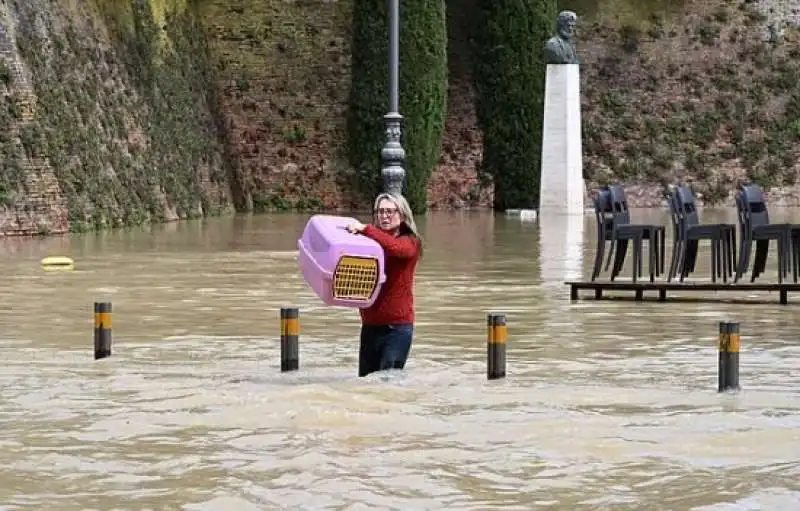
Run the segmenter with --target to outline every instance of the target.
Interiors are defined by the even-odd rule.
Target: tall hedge
[[[447,85],[447,38],[445,0],[402,0],[400,8],[400,112],[403,118],[401,143],[406,152],[405,168],[406,172],[404,192],[415,212],[425,212],[427,201],[427,186],[431,173],[439,158],[446,113]],[[356,171],[360,195],[367,201],[380,191],[382,185],[380,152],[385,142],[383,119],[388,107],[388,2],[384,0],[355,0],[353,12],[352,77],[347,116],[347,152],[349,163]]]
[[[538,207],[539,201],[540,167],[545,76],[544,45],[553,32],[557,12],[554,0],[477,0],[478,9],[473,52],[474,61],[473,65],[478,123],[483,132],[483,158],[480,171],[492,177],[495,189],[495,209],[524,208]]]

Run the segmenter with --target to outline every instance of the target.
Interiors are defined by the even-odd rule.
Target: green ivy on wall
[[[17,47],[30,71],[38,105],[37,114],[23,138],[23,144],[50,162],[67,201],[71,230],[110,226],[120,226],[162,220],[173,213],[182,218],[215,213],[227,206],[227,194],[208,191],[226,189],[227,177],[218,132],[209,109],[208,92],[213,86],[203,34],[191,9],[169,14],[166,19],[164,35],[154,22],[147,0],[130,0],[126,17],[133,20],[133,28],[107,24],[115,42],[111,48],[98,39],[98,30],[90,30],[78,23],[47,24],[48,17],[71,19],[56,6],[44,9],[35,2],[21,4]],[[211,186],[200,182],[204,175]]]

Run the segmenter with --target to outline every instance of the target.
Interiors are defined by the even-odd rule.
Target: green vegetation
[[[536,207],[539,200],[541,145],[541,130],[543,114],[545,65],[541,48],[552,33],[557,12],[552,0],[513,0],[502,2],[487,0],[478,0],[478,12],[475,16],[481,21],[476,28],[476,47],[474,53],[475,81],[478,123],[484,134],[482,172],[493,179],[495,190],[495,208],[499,209]]]
[[[20,163],[24,155],[22,146],[15,141],[10,130],[6,129],[0,131],[0,163],[2,167],[0,174],[0,206],[13,204],[19,191],[24,187],[25,175]],[[5,97],[0,105],[0,126],[13,126],[20,121],[22,111],[15,97],[10,95]]]
[[[783,41],[769,42],[755,39],[747,32],[761,30],[764,18],[744,7],[737,9],[721,5],[682,27],[671,26],[656,18],[636,31],[625,25],[619,28],[618,41],[627,56],[609,54],[600,61],[598,76],[590,78],[600,86],[586,91],[589,107],[584,125],[584,147],[588,162],[588,177],[598,181],[659,182],[664,186],[678,180],[692,180],[707,202],[723,200],[738,181],[745,179],[765,187],[795,184],[800,143],[800,71],[800,33],[789,31]],[[661,52],[660,39],[679,30],[684,30],[693,43],[687,51],[678,54]],[[624,78],[613,78],[623,72]]]
[[[286,194],[276,193],[268,193],[258,192],[253,195],[253,211],[257,213],[272,212],[286,212],[290,211],[315,213],[323,210],[324,203],[319,197],[311,196],[302,196],[294,200],[286,197]]]
[[[623,26],[635,26],[642,22],[646,22],[654,16],[663,17],[669,17],[680,15],[684,10],[687,0],[556,0],[559,10],[571,10],[579,14],[583,22],[605,22],[614,23]]]
[[[427,204],[427,185],[432,170],[439,158],[446,111],[447,75],[445,0],[406,0],[402,4],[400,26],[402,41],[400,48],[401,73],[400,80],[400,110],[404,117],[402,143],[406,152],[406,186],[404,192],[415,212],[425,212]],[[385,138],[382,122],[387,109],[387,2],[377,3],[370,0],[354,0],[353,18],[352,67],[351,91],[348,103],[347,128],[347,152],[349,162],[355,170],[359,192],[364,198],[373,197],[381,187],[381,163],[380,154]]]
[[[31,76],[30,85],[11,61],[0,65],[0,202],[0,208],[28,208],[42,171],[51,166],[67,201],[72,230],[216,213],[227,207],[231,190],[239,208],[257,211],[317,211],[330,206],[370,202],[381,185],[381,149],[385,141],[383,118],[387,108],[387,2],[349,0],[323,5],[255,0],[101,0],[65,3],[33,0],[18,3],[17,47]],[[573,9],[581,15],[577,47],[586,65],[582,67],[584,168],[590,184],[612,180],[647,186],[691,180],[708,201],[723,198],[736,182],[745,178],[767,186],[794,184],[800,166],[800,34],[796,29],[764,41],[766,19],[744,2],[665,0],[477,0],[450,4],[467,21],[462,40],[474,43],[469,51],[451,46],[452,53],[471,61],[477,114],[483,137],[481,177],[495,184],[495,208],[533,207],[538,203],[544,75],[541,48],[554,29],[558,9]],[[402,142],[406,152],[406,193],[417,213],[426,210],[426,187],[439,158],[444,126],[448,80],[445,0],[402,0],[400,112],[404,117]],[[353,176],[360,202],[335,187],[332,176]],[[340,143],[346,148],[347,166],[335,159]],[[346,126],[340,108],[349,83]],[[213,50],[205,47],[208,35],[214,40]]]
[[[27,158],[45,158],[52,166],[68,205],[71,230],[130,225],[177,216],[183,218],[215,213],[227,203],[227,177],[223,170],[222,149],[209,108],[207,95],[212,86],[206,47],[197,21],[190,9],[167,14],[164,33],[154,21],[149,2],[142,0],[116,3],[114,7],[125,11],[105,19],[116,41],[112,49],[100,43],[99,29],[88,21],[70,22],[71,17],[57,7],[43,11],[37,2],[22,2],[17,47],[30,70],[37,103],[36,115],[22,127],[20,136]],[[60,24],[34,22],[52,15],[63,18]],[[121,20],[132,20],[132,27]]]

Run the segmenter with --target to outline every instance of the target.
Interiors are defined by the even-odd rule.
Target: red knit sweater
[[[420,255],[420,241],[415,237],[406,235],[396,236],[372,225],[368,225],[362,232],[366,236],[376,241],[384,250],[386,280],[382,286],[376,301],[370,308],[360,309],[362,323],[369,325],[381,325],[413,323],[415,318],[414,309],[413,283],[415,271]]]

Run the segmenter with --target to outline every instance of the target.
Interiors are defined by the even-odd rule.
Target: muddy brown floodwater
[[[308,217],[303,215],[243,216],[181,223],[136,230],[36,240],[0,240],[0,358],[0,509],[174,509],[197,510],[304,509],[551,509],[800,510],[800,297],[781,307],[774,303],[585,301],[571,303],[563,280],[589,274],[593,255],[594,221],[539,224],[488,214],[432,214],[420,220],[427,247],[417,278],[418,325],[407,371],[356,378],[358,317],[355,310],[324,307],[303,282],[296,263],[295,243]],[[739,321],[743,336],[740,394],[716,393],[716,328],[719,320]],[[509,327],[507,379],[486,381],[485,316],[488,311],[507,312]],[[284,374],[279,371],[279,307],[295,305],[301,309],[300,371]],[[114,355],[101,361],[92,360],[92,302],[111,299],[114,309]],[[38,260],[52,254],[69,254],[77,263],[73,272],[43,272]],[[661,211],[633,212],[639,221],[669,221]],[[695,278],[706,277],[706,252]]]

